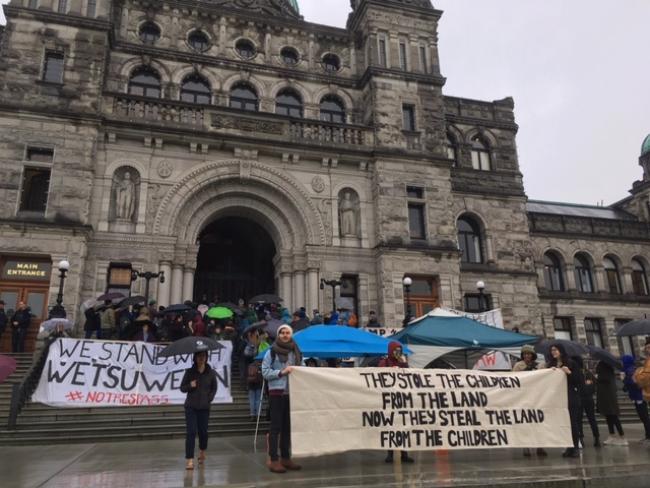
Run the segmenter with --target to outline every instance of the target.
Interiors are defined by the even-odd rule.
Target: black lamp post
[[[341,286],[342,282],[341,280],[326,280],[321,278],[320,283],[320,289],[323,290],[325,286],[330,286],[332,289],[332,312],[336,312],[336,295],[335,291],[336,287]]]
[[[485,282],[481,280],[476,283],[476,286],[479,293],[479,313],[484,313],[487,309],[487,305],[485,302],[485,296],[484,292],[485,288]]]
[[[63,305],[63,295],[64,283],[66,275],[69,270],[70,264],[65,258],[58,263],[59,277],[59,288],[56,301],[56,305],[52,307],[49,314],[49,318],[65,318],[67,314]]]
[[[403,322],[403,327],[407,327],[410,321],[411,317],[410,289],[412,284],[412,278],[406,276],[403,280],[403,284],[405,292],[406,300],[406,311],[405,316]]]
[[[149,294],[150,280],[159,278],[161,284],[165,282],[164,270],[157,273],[148,271],[146,272],[141,272],[133,269],[131,277],[132,281],[134,281],[139,278],[145,279],[145,306],[149,306]]]

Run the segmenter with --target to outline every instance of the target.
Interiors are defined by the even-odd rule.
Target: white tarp
[[[566,374],[555,369],[521,373],[500,373],[464,370],[424,370],[389,368],[332,369],[328,368],[296,368],[290,376],[292,441],[292,453],[297,456],[315,456],[353,450],[380,449],[426,450],[447,449],[550,447],[567,447],[572,445],[570,421],[567,406]]]
[[[32,401],[60,407],[110,407],[184,404],[186,394],[180,392],[180,384],[185,371],[192,363],[192,355],[162,358],[157,355],[165,346],[136,342],[113,342],[63,338],[52,344],[37,389],[32,397]],[[221,341],[223,348],[209,353],[209,363],[215,371],[217,379],[217,392],[214,403],[233,403],[230,388],[230,370],[232,347],[231,341]]]

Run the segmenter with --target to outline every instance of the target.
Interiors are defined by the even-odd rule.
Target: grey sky
[[[607,204],[625,197],[633,181],[641,177],[638,159],[642,139],[650,132],[650,66],[647,62],[647,21],[650,17],[650,2],[646,0],[627,0],[619,2],[600,0],[433,0],[434,5],[445,12],[439,25],[442,74],[447,77],[445,94],[488,100],[513,96],[516,104],[515,112],[520,128],[518,139],[519,157],[527,192],[530,198],[593,204],[602,200]],[[300,0],[301,11],[308,21],[343,27],[349,11],[349,0]]]

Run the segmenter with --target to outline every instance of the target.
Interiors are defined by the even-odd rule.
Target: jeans
[[[597,423],[595,412],[595,407],[593,397],[588,397],[584,396],[581,398],[582,406],[582,411],[580,415],[579,423],[580,429],[580,438],[584,438],[583,427],[583,413],[585,414],[589,422],[592,434],[595,439],[600,437],[598,424]]]
[[[210,412],[209,409],[201,410],[194,409],[189,407],[185,407],[186,429],[186,436],[185,459],[194,459],[195,444],[196,436],[198,430],[199,444],[199,449],[203,451],[207,449],[208,443],[208,425]]]
[[[271,421],[269,439],[269,454],[271,461],[278,461],[278,443],[282,459],[290,459],[290,404],[288,395],[270,395],[269,400]]]
[[[25,341],[27,333],[27,329],[23,328],[16,328],[12,330],[12,353],[20,353],[24,352],[25,348]]]
[[[644,426],[645,432],[645,438],[650,440],[650,417],[648,409],[648,404],[644,401],[635,401],[635,407],[638,415]]]
[[[90,339],[93,333],[96,333],[96,337],[98,340],[102,339],[102,331],[100,327],[95,328],[97,329],[91,330],[86,330],[85,333],[85,339]]]
[[[249,387],[248,394],[250,409],[250,416],[257,416],[259,409],[260,404],[262,395],[262,388],[258,388],[254,389]]]
[[[606,420],[610,436],[613,435],[615,431],[614,429],[616,428],[616,430],[620,436],[624,436],[624,432],[618,415],[606,415]]]

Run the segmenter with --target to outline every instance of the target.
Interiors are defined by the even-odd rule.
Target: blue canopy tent
[[[504,330],[486,325],[466,317],[455,315],[443,316],[432,314],[428,314],[410,323],[408,327],[387,339],[392,340],[397,340],[409,346],[414,354],[409,358],[409,362],[412,367],[423,367],[442,355],[459,350],[470,351],[479,351],[492,350],[512,353],[525,344],[532,344],[538,341],[539,337]]]

